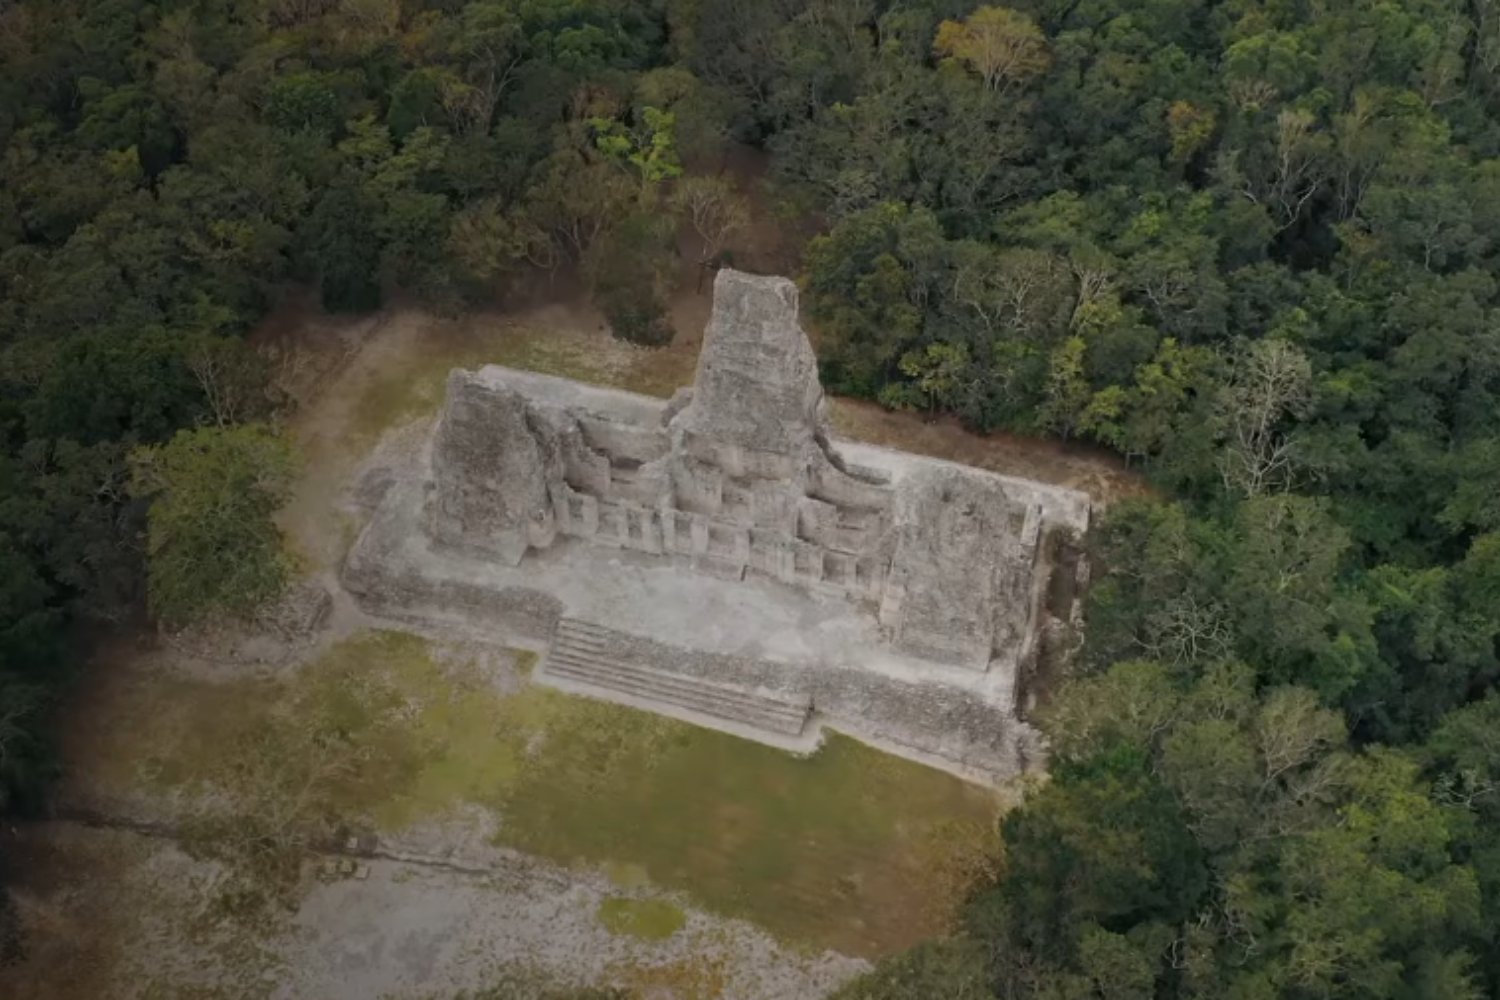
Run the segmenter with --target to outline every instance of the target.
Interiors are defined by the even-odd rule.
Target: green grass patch
[[[468,661],[442,662],[419,636],[381,630],[342,643],[285,681],[252,680],[227,684],[199,684],[162,680],[168,690],[149,737],[124,750],[138,762],[137,774],[156,787],[233,794],[242,806],[268,807],[291,797],[301,803],[298,821],[365,819],[384,829],[398,829],[467,801],[484,801],[518,781],[525,747],[503,737],[502,728],[524,729],[525,703],[500,698],[490,680]]]
[[[686,922],[686,916],[680,908],[665,900],[657,899],[636,899],[624,897],[611,897],[602,901],[598,910],[598,918],[612,933],[654,941],[665,940],[682,929]]]
[[[603,867],[606,875],[615,886],[626,890],[642,888],[650,884],[650,878],[645,868],[637,864],[610,861],[605,863]]]
[[[176,681],[172,708],[148,750],[136,757],[159,786],[203,788],[257,813],[281,814],[294,799],[308,822],[367,822],[391,831],[472,802],[500,812],[499,843],[562,862],[603,868],[623,889],[651,884],[683,892],[709,909],[755,921],[787,940],[864,955],[886,954],[942,930],[971,872],[988,858],[998,806],[995,794],[836,735],[807,759],[644,712],[529,685],[507,696],[470,661],[441,655],[418,637],[377,631],[343,643],[285,681],[206,686],[199,696]],[[661,913],[637,914],[620,902],[607,918],[647,930],[665,926]]]
[[[955,858],[971,858],[990,843],[997,806],[993,795],[939,772],[887,755],[835,734],[812,758],[798,758],[764,746],[633,710],[535,690],[547,745],[498,804],[506,817],[498,838],[507,845],[562,861],[635,866],[658,885],[683,890],[712,909],[753,920],[785,938],[870,955],[896,950],[942,928],[959,889],[949,877]]]

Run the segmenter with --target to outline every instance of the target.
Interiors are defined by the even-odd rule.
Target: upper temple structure
[[[724,270],[719,275],[694,384],[666,401],[500,367],[451,373],[443,412],[417,462],[393,474],[345,567],[345,584],[373,612],[477,629],[544,652],[537,679],[795,749],[812,749],[824,725],[979,780],[1000,780],[1040,762],[1036,735],[1022,720],[1025,684],[1040,657],[1064,652],[1085,570],[1078,548],[1089,519],[1089,500],[1080,492],[834,438],[828,430],[815,356],[798,322],[797,289],[789,280]]]

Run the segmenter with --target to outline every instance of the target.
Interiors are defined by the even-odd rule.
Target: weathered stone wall
[[[711,450],[715,462],[736,474],[756,474],[752,466],[757,455],[800,456],[810,444],[820,421],[819,409],[823,394],[811,345],[799,325],[797,288],[786,278],[756,276],[725,269],[716,275],[713,310],[700,355],[691,402],[671,421],[675,432],[693,438]]]
[[[657,670],[777,695],[792,701],[808,696],[818,717],[836,729],[879,743],[887,743],[991,779],[1020,773],[1041,759],[1038,733],[1015,718],[1008,706],[996,704],[975,692],[935,681],[914,683],[860,668],[789,664],[760,659],[722,655],[665,644],[643,637],[614,633],[610,652],[615,659]]]
[[[513,390],[486,382],[467,372],[454,371],[448,379],[446,404],[435,437],[432,458],[434,490],[431,502],[429,530],[437,543],[490,554],[510,565],[517,565],[529,546],[551,543],[553,514],[548,488],[550,472],[529,418],[527,401]]]
[[[540,643],[548,640],[564,610],[561,601],[547,593],[522,587],[495,587],[482,580],[468,580],[433,572],[401,551],[410,540],[407,521],[410,511],[421,508],[421,483],[403,482],[390,486],[385,498],[347,558],[341,576],[344,587],[358,599],[364,610],[386,617],[427,622],[455,621],[509,638],[516,637]]]
[[[1013,502],[997,481],[949,468],[914,475],[899,493],[896,517],[898,538],[890,572],[902,591],[899,598],[882,607],[882,623],[890,630],[894,647],[917,656],[984,670],[994,651],[998,588],[1005,585],[1000,579],[1023,569],[1004,559],[1008,547],[1019,535],[1026,511]],[[1022,579],[1030,581],[1029,566]]]

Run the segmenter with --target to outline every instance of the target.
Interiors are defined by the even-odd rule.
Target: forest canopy
[[[0,13],[0,804],[35,802],[50,768],[46,723],[81,623],[125,618],[164,592],[146,561],[181,508],[155,507],[145,470],[275,449],[261,427],[276,402],[242,338],[290,286],[313,285],[328,310],[369,311],[397,293],[449,311],[493,300],[524,273],[565,268],[583,275],[616,336],[660,344],[678,231],[690,233],[694,263],[721,262],[749,222],[745,193],[723,168],[732,149],[756,148],[770,157],[763,199],[810,229],[799,276],[828,386],[892,406],[953,413],[971,426],[1084,440],[1119,452],[1153,481],[1155,497],[1116,505],[1094,533],[1086,641],[1040,715],[1056,751],[1051,781],[1004,821],[1002,877],[977,889],[959,935],[892,962],[848,996],[1421,998],[1500,995],[1500,296],[1500,6],[1489,0],[1343,0],[1315,5],[1236,0],[1091,0],[980,5],[953,0],[18,0]],[[281,573],[269,549],[239,593],[261,594]]]

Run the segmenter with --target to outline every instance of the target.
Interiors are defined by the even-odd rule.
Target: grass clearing
[[[803,759],[733,737],[624,709],[538,691],[554,703],[545,750],[504,804],[503,840],[512,846],[561,861],[629,863],[644,869],[654,883],[685,891],[714,910],[751,919],[788,939],[870,956],[894,950],[942,928],[955,897],[934,898],[951,855],[968,853],[989,842],[996,809],[993,795],[938,772],[891,757],[837,735],[816,755]],[[595,716],[596,725],[573,726],[580,716]]]
[[[874,957],[942,931],[968,872],[987,858],[999,804],[996,794],[836,735],[809,759],[629,708],[527,685],[506,696],[492,681],[493,664],[446,652],[403,632],[373,632],[348,640],[289,678],[217,684],[167,679],[138,682],[137,693],[160,711],[143,716],[141,703],[115,704],[121,719],[156,718],[148,732],[124,727],[101,753],[134,782],[290,824],[370,823],[391,831],[475,802],[501,814],[498,842],[563,863],[603,867],[622,888],[650,884],[679,891],[713,911],[750,919],[790,942]],[[650,931],[664,926],[664,914],[624,907],[609,918]]]
[[[680,908],[663,899],[636,899],[624,897],[611,897],[601,902],[598,912],[599,919],[612,933],[654,941],[665,940],[682,929],[686,922],[686,915]]]

